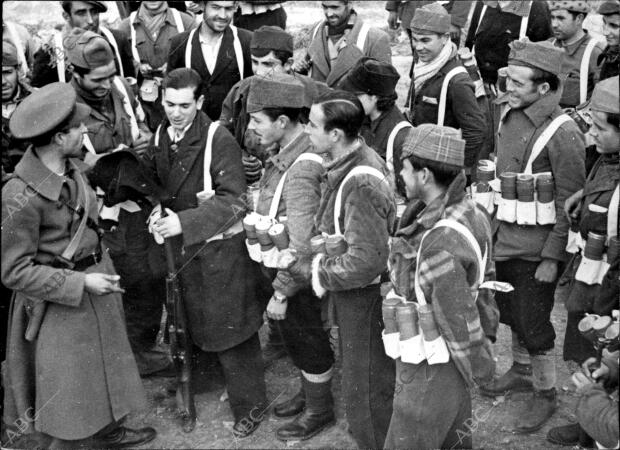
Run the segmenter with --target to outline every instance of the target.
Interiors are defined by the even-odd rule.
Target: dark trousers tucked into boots
[[[374,285],[363,288],[329,293],[331,299],[334,303],[336,319],[339,330],[342,360],[342,389],[346,414],[351,434],[360,448],[382,448],[384,443],[391,416],[395,377],[394,361],[385,354],[381,334],[383,326],[381,307],[382,300],[379,285]]]
[[[394,397],[393,412],[384,448],[389,449],[398,449],[472,448],[471,422],[472,417],[471,396],[462,377],[452,360],[444,364],[428,365],[426,361],[419,364],[406,364],[397,359],[397,387]]]

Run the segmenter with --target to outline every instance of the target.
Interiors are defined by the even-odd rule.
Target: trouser
[[[260,14],[255,14],[241,15],[239,10],[235,14],[233,20],[235,26],[251,31],[255,31],[262,26],[276,26],[286,30],[287,15],[283,7],[281,7],[274,10],[270,10]]]
[[[306,288],[289,298],[286,313],[286,319],[276,322],[284,339],[284,344],[296,367],[309,374],[323,374],[331,368],[334,362],[334,357],[327,332],[324,328],[321,317],[321,301],[312,292],[310,288]]]
[[[452,360],[444,364],[428,365],[426,360],[419,364],[406,364],[397,359],[396,364],[396,387],[393,403],[393,411],[385,444],[386,449],[404,448],[409,449],[433,449],[472,448],[472,414],[471,397],[464,380]]]
[[[154,345],[159,330],[163,307],[166,296],[165,276],[157,276],[150,267],[148,263],[148,251],[152,243],[152,236],[148,233],[145,223],[150,211],[143,209],[132,214],[122,209],[119,218],[119,224],[116,230],[104,234],[103,243],[110,253],[115,269],[120,276],[120,284],[125,290],[123,301],[128,337],[133,351],[136,355],[140,373],[148,373],[163,367],[165,358],[160,355],[155,357],[145,356]]]
[[[339,333],[342,359],[342,388],[345,410],[351,432],[359,448],[382,448],[384,443],[392,412],[392,402],[394,387],[394,361],[385,355],[381,335],[383,324],[381,310],[381,299],[379,284],[362,288],[329,293],[331,301],[333,301]]]
[[[555,283],[543,283],[536,280],[535,275],[539,262],[513,259],[505,261],[496,261],[496,268],[497,280],[510,283],[515,289],[511,293],[497,292],[495,297],[500,313],[500,322],[509,326],[518,336],[520,345],[524,347],[530,354],[544,353],[554,347],[555,332],[551,320],[551,313],[554,302]]]
[[[266,404],[266,390],[264,378],[264,369],[258,333],[255,333],[247,340],[229,349],[217,353],[224,374],[228,395],[228,400],[236,422],[244,418],[248,418],[256,421],[264,415]]]

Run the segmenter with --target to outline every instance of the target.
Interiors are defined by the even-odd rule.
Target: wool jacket
[[[191,58],[192,68],[198,72],[203,80],[202,94],[205,99],[202,109],[212,120],[218,120],[220,116],[223,102],[232,87],[241,79],[233,46],[233,32],[228,26],[224,33],[213,73],[209,72],[203,57],[199,38],[200,28],[196,29],[193,37]],[[185,53],[190,30],[173,37],[170,41],[167,70],[170,71],[177,68],[185,67]],[[244,78],[251,77],[252,69],[250,53],[250,44],[252,33],[243,29],[237,29],[243,55],[244,67]]]
[[[546,225],[525,226],[497,221],[495,252],[496,260],[506,260],[515,258],[536,261],[543,259],[553,259],[559,261],[566,261],[567,257],[565,250],[568,232],[568,223],[563,210],[565,200],[575,192],[583,187],[585,182],[585,144],[583,135],[574,121],[570,120],[561,125],[532,164],[532,173],[551,172],[554,178],[555,188],[556,225]],[[535,142],[551,121],[563,112],[558,105],[560,92],[547,94],[526,108],[514,110],[509,108],[504,112],[498,134],[497,158],[496,173],[511,172],[521,173],[525,168]],[[504,98],[501,103],[508,101]]]
[[[435,318],[441,334],[445,338],[451,357],[468,386],[490,379],[494,372],[494,362],[483,346],[485,336],[494,342],[499,322],[499,311],[495,302],[493,291],[486,289],[472,291],[472,287],[477,286],[479,270],[484,270],[484,281],[495,280],[495,267],[492,257],[492,232],[488,215],[470,199],[465,196],[465,177],[462,173],[452,183],[446,193],[425,206],[412,201],[405,212],[390,246],[390,270],[392,282],[397,294],[404,296],[409,301],[417,301],[414,286],[416,267],[419,271],[420,286],[428,303],[432,305]],[[483,254],[487,251],[486,267],[480,268],[474,249],[464,237],[451,228],[443,227],[432,230],[424,240],[419,261],[416,256],[423,235],[441,219],[452,219],[467,227],[475,237]]]

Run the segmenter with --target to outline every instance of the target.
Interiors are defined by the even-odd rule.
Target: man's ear
[[[62,16],[65,21],[69,23],[70,21],[70,16],[67,12],[63,10],[62,15]]]
[[[200,96],[197,100],[197,109],[200,110],[202,109],[202,106],[204,102],[204,95],[200,95]]]
[[[291,57],[283,64],[283,68],[285,73],[289,73],[293,70],[292,69],[294,63],[294,59],[295,58]]]
[[[539,84],[537,87],[538,93],[541,95],[545,95],[550,92],[551,89],[549,83],[547,82],[546,82]]]

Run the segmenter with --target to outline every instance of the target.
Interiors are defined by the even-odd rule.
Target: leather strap
[[[229,26],[233,34],[233,47],[238,68],[241,81],[244,78],[244,63],[242,47],[238,36],[238,32],[237,27],[230,25]],[[191,68],[192,41],[196,30],[200,27],[196,27],[191,30],[189,34],[185,50],[185,67]]]
[[[438,115],[437,126],[444,126],[445,116],[446,113],[447,95],[449,84],[452,78],[458,74],[463,73],[467,73],[467,71],[462,65],[458,65],[460,66],[455,67],[447,73],[443,81],[440,93],[440,96],[438,108]],[[459,104],[454,106],[459,107]]]
[[[587,101],[588,81],[589,66],[591,55],[598,42],[593,38],[591,37],[587,44],[583,54],[580,66],[580,70],[579,74],[580,80],[580,99],[579,101],[581,105]]]
[[[100,26],[100,31],[106,38],[112,47],[116,57],[120,76],[124,78],[124,72],[121,58],[119,49],[116,41],[111,31],[104,27],[105,26]]]
[[[562,114],[553,120],[541,134],[533,145],[531,153],[523,173],[528,174],[532,174],[532,165],[534,161],[540,154],[550,140],[562,124],[572,119],[566,114]]]

